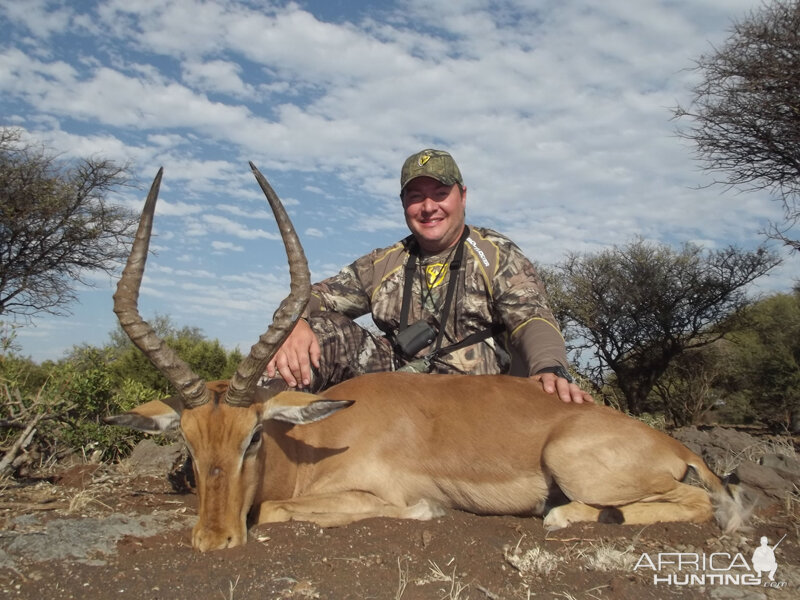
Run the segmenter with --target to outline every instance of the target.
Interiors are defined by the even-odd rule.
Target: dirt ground
[[[727,537],[713,524],[659,524],[645,527],[589,524],[546,533],[539,518],[477,516],[454,511],[428,522],[375,519],[328,530],[304,523],[262,525],[251,529],[248,544],[237,548],[200,554],[190,547],[190,530],[195,520],[196,495],[176,492],[164,475],[144,475],[123,466],[79,465],[41,480],[0,482],[0,598],[39,599],[296,599],[520,599],[537,598],[582,599],[797,598],[800,591],[800,553],[797,524],[781,508],[755,518],[753,530]],[[716,576],[750,573],[751,558],[761,536],[767,536],[773,545],[786,535],[775,552],[778,569],[773,583],[764,576],[759,584],[746,585],[741,578],[723,585],[711,577],[699,583],[698,559],[715,556]],[[680,567],[665,565],[678,557],[684,561]]]

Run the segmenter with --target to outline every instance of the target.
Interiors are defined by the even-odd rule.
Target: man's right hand
[[[278,372],[290,387],[307,387],[311,385],[312,372],[311,367],[319,368],[320,348],[317,338],[306,321],[300,318],[292,331],[275,355],[267,365],[266,372],[269,377],[273,379]]]

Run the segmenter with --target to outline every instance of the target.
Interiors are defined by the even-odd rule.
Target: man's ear
[[[263,416],[264,420],[271,419],[296,424],[306,424],[321,420],[353,404],[355,401],[345,400],[331,400],[308,393],[292,391],[285,391],[269,399],[266,404],[266,409]]]

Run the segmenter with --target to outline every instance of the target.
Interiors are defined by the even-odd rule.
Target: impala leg
[[[675,487],[667,492],[651,496],[647,500],[614,507],[599,508],[575,501],[553,508],[544,519],[544,526],[550,530],[562,528],[577,522],[593,522],[597,521],[630,524],[650,524],[660,522],[706,522],[713,517],[713,509],[709,495],[704,489],[690,485],[676,482]]]
[[[646,502],[637,502],[618,507],[624,517],[624,523],[635,524],[648,524],[658,522],[671,522],[675,521],[696,522],[703,522],[713,519],[713,509],[708,492],[701,488],[677,482],[675,489],[651,499]]]
[[[340,493],[308,496],[278,501],[267,501],[260,504],[257,523],[295,521],[309,521],[324,527],[342,526],[363,519],[381,517],[408,519],[427,520],[440,516],[445,513],[442,509],[426,500],[422,500],[411,506],[398,506],[390,504],[370,493],[357,491],[349,491]]]
[[[543,521],[545,528],[550,531],[563,528],[573,523],[582,522],[597,522],[600,518],[601,510],[592,506],[577,501],[573,501],[553,508],[548,512]]]

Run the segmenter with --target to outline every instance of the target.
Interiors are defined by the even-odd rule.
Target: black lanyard
[[[458,273],[462,264],[464,252],[464,243],[470,232],[469,228],[465,225],[463,232],[459,240],[455,255],[449,266],[449,279],[439,325],[439,329],[432,354],[436,354],[441,347],[447,322],[449,315],[458,278]],[[405,278],[399,325],[399,331],[405,330],[408,326],[408,318],[411,300],[411,291],[419,257],[419,246],[416,241],[412,241],[413,246],[410,250],[408,260],[406,261],[404,274]]]

